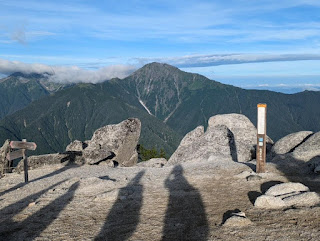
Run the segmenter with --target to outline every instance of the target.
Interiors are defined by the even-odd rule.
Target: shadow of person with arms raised
[[[207,240],[209,230],[207,218],[204,205],[201,198],[199,191],[189,184],[183,175],[183,169],[181,165],[176,165],[165,182],[165,186],[169,189],[170,194],[169,198],[168,207],[166,213],[164,226],[162,240]]]
[[[33,214],[27,218],[20,222],[13,221],[6,223],[6,230],[0,230],[0,234],[1,240],[33,240],[39,236],[43,230],[45,230],[58,216],[61,212],[72,200],[75,192],[79,185],[78,181],[71,186],[67,192]]]
[[[121,241],[129,239],[136,229],[140,219],[140,211],[142,206],[143,192],[143,186],[139,183],[145,171],[140,171],[130,182],[126,187],[120,189],[118,195],[117,199],[109,213],[106,219],[105,223],[100,232],[95,239],[96,241],[100,240]]]

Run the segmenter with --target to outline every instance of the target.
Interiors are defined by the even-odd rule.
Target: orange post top
[[[267,106],[267,104],[261,103],[257,104],[257,107],[262,107],[266,108]]]

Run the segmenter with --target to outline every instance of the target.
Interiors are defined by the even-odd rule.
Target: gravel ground
[[[103,165],[95,166],[50,166],[29,171],[29,182],[26,186],[23,182],[24,174],[10,173],[0,180],[0,240],[188,240],[319,240],[320,232],[320,206],[304,208],[290,208],[278,210],[261,210],[253,207],[254,199],[272,185],[292,179],[275,173],[264,174],[260,180],[247,181],[244,175],[236,175],[245,171],[252,171],[249,167],[236,163],[188,163],[171,167],[159,168],[145,168],[141,167],[123,168],[112,168]],[[230,211],[238,209],[243,211],[253,224],[245,227],[234,227],[228,228],[221,225]],[[320,183],[312,180],[312,190],[320,193]]]

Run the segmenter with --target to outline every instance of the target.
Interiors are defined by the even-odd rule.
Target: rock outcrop
[[[286,136],[277,141],[272,148],[272,152],[274,155],[285,154],[294,151],[295,148],[297,147],[305,140],[313,134],[313,132],[309,131],[301,131],[299,132],[293,133]]]
[[[231,136],[233,144],[234,150],[234,154],[239,162],[244,162],[252,160],[252,154],[255,155],[255,147],[257,143],[257,131],[255,127],[251,121],[245,116],[240,114],[224,114],[222,115],[217,115],[210,118],[208,122],[208,129],[212,128],[218,125],[225,125],[231,132]],[[266,142],[268,149],[274,142],[267,136]]]
[[[259,196],[256,200],[254,204],[255,207],[266,209],[276,209],[293,206],[297,206],[308,207],[316,205],[320,203],[320,199],[319,195],[315,192],[310,192],[308,187],[300,183],[284,183],[273,186],[266,191],[265,195]]]
[[[7,168],[8,168],[8,162],[6,158],[6,154],[9,152],[10,146],[9,147],[10,140],[6,140],[3,145],[0,149],[0,177],[5,173]]]
[[[255,148],[257,141],[257,132],[255,127],[248,118],[240,114],[227,114],[223,115],[217,115],[210,118],[208,124],[208,128],[206,132],[204,132],[204,126],[199,126],[185,136],[182,140],[176,151],[171,157],[168,162],[169,165],[175,164],[188,161],[195,161],[203,159],[208,160],[210,156],[220,157],[220,158],[237,162],[246,162],[252,160],[255,153]],[[268,136],[267,140],[267,144],[272,146],[273,142]]]
[[[71,158],[73,158],[66,154],[61,154],[55,153],[57,154],[48,154],[44,155],[32,156],[28,157],[28,169],[30,170],[49,165],[53,165],[62,163],[66,164],[70,163],[68,162]],[[16,172],[22,172],[24,169],[24,162],[22,161],[21,160],[15,169]]]
[[[274,144],[272,151],[273,157],[272,162],[277,165],[278,169],[290,175],[305,175],[311,173],[309,172],[319,173],[320,165],[320,132],[315,133],[308,131],[300,131],[302,132],[293,133],[284,137]]]
[[[69,144],[66,149],[67,152],[82,152],[82,157],[85,163],[90,164],[98,164],[102,162],[113,162],[118,164],[121,166],[132,166],[136,164],[138,159],[138,154],[136,148],[140,136],[141,128],[141,123],[139,119],[134,118],[132,119],[128,119],[118,124],[105,126],[95,131],[91,140],[85,141],[83,142],[79,141],[75,141]]]
[[[320,155],[320,132],[318,132],[314,134],[304,142],[296,148],[293,152],[293,157],[300,160],[304,161],[308,161],[312,159],[312,158]]]
[[[82,153],[79,151],[67,151],[69,152],[61,153],[47,154],[43,155],[33,156],[28,157],[28,169],[32,170],[40,167],[44,167],[48,165],[57,165],[55,164],[70,165],[74,164],[77,165],[81,165],[85,164],[85,160],[82,157]],[[14,170],[19,173],[24,170],[24,162],[20,161]]]
[[[232,138],[230,131],[226,126],[221,125],[217,125],[208,129],[205,133],[201,135],[203,132],[203,128],[204,127],[200,126],[186,135],[177,149],[170,158],[167,165],[173,165],[184,162],[191,161],[209,160],[210,156],[214,156],[227,161],[232,161],[232,157],[230,147],[230,142]]]

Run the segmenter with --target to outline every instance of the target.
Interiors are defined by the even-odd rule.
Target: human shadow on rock
[[[7,228],[0,233],[0,237],[4,240],[33,240],[39,236],[43,230],[44,230],[58,217],[61,212],[72,200],[74,196],[75,192],[79,185],[78,181],[71,186],[67,192],[36,212],[21,222],[16,222],[12,221],[7,223]]]
[[[140,220],[140,211],[142,206],[143,196],[143,186],[139,183],[145,172],[146,171],[140,171],[129,183],[126,187],[120,189],[116,201],[113,205],[106,219],[105,223],[100,232],[95,238],[96,241],[100,240],[104,240],[121,241],[129,239],[135,231],[138,224]]]
[[[183,169],[181,165],[176,165],[166,180],[165,185],[168,190],[170,195],[167,209],[165,217],[162,240],[207,240],[209,229],[208,222],[203,202],[200,194],[198,190],[188,183],[186,179],[183,175]]]

